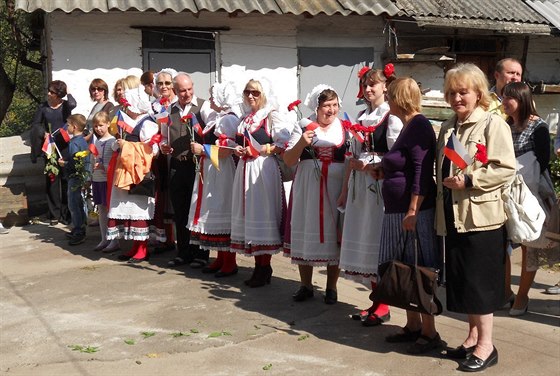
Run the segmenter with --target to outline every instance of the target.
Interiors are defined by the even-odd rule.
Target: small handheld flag
[[[134,120],[133,120],[125,113],[121,111],[120,110],[117,114],[117,125],[124,131],[129,134],[132,134],[134,127],[129,124],[134,124]]]
[[[88,148],[91,153],[96,157],[100,156],[99,155],[98,149],[96,148],[95,144],[91,143],[93,144],[89,144]]]
[[[248,146],[251,156],[255,158],[260,155],[260,150],[262,149],[262,145],[260,144],[255,140],[247,129],[244,130],[244,134],[245,138],[249,141]]]
[[[203,144],[204,151],[214,167],[219,171],[220,171],[219,164],[219,155],[218,157],[219,150],[219,146],[215,145],[207,144]]]
[[[447,144],[444,148],[444,155],[454,163],[459,169],[463,170],[469,165],[473,163],[472,158],[468,154],[465,148],[462,144],[457,138],[453,132],[448,140]]]
[[[47,156],[47,158],[51,158],[50,157],[53,152],[54,147],[54,143],[52,139],[50,133],[45,139],[44,144],[43,142],[42,150]]]

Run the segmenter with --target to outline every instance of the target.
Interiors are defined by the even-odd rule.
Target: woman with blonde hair
[[[284,192],[279,164],[274,155],[282,153],[289,138],[293,125],[289,122],[287,115],[279,111],[269,80],[262,79],[250,79],[246,84],[243,91],[243,108],[245,113],[238,127],[237,142],[235,153],[240,158],[236,171],[233,184],[231,227],[231,250],[249,256],[255,256],[255,269],[250,279],[246,280],[245,284],[251,287],[260,287],[270,283],[272,273],[271,256],[283,250],[282,231],[285,208]]]
[[[490,101],[486,76],[475,64],[460,64],[446,73],[444,85],[444,97],[456,114],[442,124],[438,140],[436,169],[437,181],[437,202],[436,227],[438,235],[445,237],[446,283],[447,307],[449,311],[467,314],[469,326],[468,336],[459,347],[446,351],[449,358],[464,359],[458,370],[470,372],[481,371],[498,362],[498,353],[492,341],[493,321],[493,312],[503,306],[505,272],[506,238],[504,204],[502,200],[502,187],[513,179],[516,167],[511,131],[502,118],[487,112]],[[461,143],[472,161],[459,160],[445,150],[457,141]]]
[[[421,112],[421,102],[422,96],[419,86],[411,77],[398,78],[389,85],[387,92],[390,113],[398,117],[403,122],[403,128],[392,148],[384,155],[380,171],[374,171],[374,178],[383,178],[382,192],[385,211],[381,230],[379,264],[396,259],[412,265],[416,261],[415,252],[418,251],[418,265],[436,268],[440,265],[439,249],[434,229],[435,195],[435,184],[433,178],[433,168],[435,157],[435,134],[431,123]],[[386,337],[386,341],[391,343],[412,342],[406,351],[411,354],[422,354],[442,346],[441,338],[435,329],[435,316],[406,310],[407,323],[400,332]]]

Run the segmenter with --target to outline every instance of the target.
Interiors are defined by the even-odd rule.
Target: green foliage
[[[560,158],[556,158],[550,165],[551,178],[554,184],[554,186],[557,197],[560,197]]]
[[[44,98],[43,75],[41,71],[22,64],[22,58],[34,63],[40,63],[42,59],[40,51],[30,51],[37,41],[33,39],[32,21],[37,19],[38,15],[17,11],[15,15],[15,21],[19,35],[14,34],[14,30],[10,24],[5,0],[0,0],[0,69],[4,70],[11,85],[15,85],[15,91],[12,99],[9,90],[3,90],[0,94],[2,101],[11,103],[4,118],[0,118],[0,137],[19,135],[29,128],[34,114],[39,102]],[[18,43],[14,42],[19,38],[22,43],[22,47],[26,52],[25,56],[19,55]]]

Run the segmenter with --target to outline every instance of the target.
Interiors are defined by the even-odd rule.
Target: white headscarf
[[[155,74],[154,75],[154,93],[157,97],[161,96],[157,83],[157,79],[158,77],[161,73],[165,73],[171,76],[172,81],[178,73],[175,69],[169,68],[165,68]]]
[[[310,93],[308,93],[305,100],[304,101],[304,105],[305,105],[313,111],[316,112],[317,109],[319,105],[319,97],[321,93],[325,90],[329,89],[334,91],[336,94],[336,90],[330,86],[325,84],[319,84],[312,89]],[[340,97],[338,97],[338,92],[337,94],[338,99],[339,101],[339,106],[340,104]]]
[[[231,81],[221,83],[217,82],[212,86],[212,95],[213,101],[217,106],[229,111],[233,111],[237,115],[239,116],[240,105],[242,102],[242,97],[240,91],[235,83]]]
[[[124,94],[125,98],[129,104],[129,110],[137,114],[141,114],[150,112],[151,106],[149,96],[145,92],[143,86],[135,88],[126,90]]]

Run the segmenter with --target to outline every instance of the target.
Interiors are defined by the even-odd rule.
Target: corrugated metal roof
[[[135,10],[142,11],[154,11],[161,12],[170,10],[175,12],[188,11],[196,13],[202,11],[216,12],[222,10],[232,13],[238,10],[245,13],[258,12],[264,14],[270,13],[299,15],[305,13],[316,15],[322,13],[329,15],[338,14],[346,15],[353,14],[363,15],[369,13],[376,15],[384,13],[392,16],[397,14],[399,10],[391,0],[51,0],[47,1],[37,0],[16,0],[16,9],[32,12],[39,9],[48,12],[59,10],[66,12],[77,10],[88,12],[95,10],[103,12]]]
[[[537,12],[545,18],[559,30],[560,30],[560,0],[548,0],[540,1],[524,0],[530,6]]]
[[[480,19],[516,22],[541,23],[547,23],[546,19],[529,7],[521,0],[468,0],[454,1],[432,0],[395,0],[396,5],[401,11],[398,15],[405,15],[414,18],[423,16],[427,17],[431,16],[436,17],[462,19]]]

